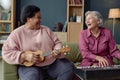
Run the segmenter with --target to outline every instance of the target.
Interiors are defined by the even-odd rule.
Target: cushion
[[[113,58],[113,60],[117,66],[118,65],[120,64],[120,60],[119,60],[115,58]],[[120,51],[120,45],[118,43],[117,46]]]
[[[80,52],[78,43],[67,42],[63,42],[63,46],[69,45],[67,46],[71,48],[71,49],[69,53],[67,55],[66,53],[66,58],[67,58],[73,62],[76,63],[76,62],[80,62],[82,59]]]

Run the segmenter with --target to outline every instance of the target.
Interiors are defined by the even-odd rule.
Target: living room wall
[[[53,29],[56,25],[55,24],[59,22],[61,22],[64,26],[65,20],[66,22],[67,8],[67,0],[17,0],[17,6],[16,4],[17,8],[16,12],[17,14],[17,21],[21,20],[19,18],[22,7],[28,4],[32,4],[36,5],[41,8],[42,18],[42,24],[46,25],[52,29],[53,31]],[[89,10],[95,10],[100,12],[101,13],[102,13],[104,19],[105,25],[105,27],[107,27],[111,29],[112,31],[112,19],[108,19],[108,15],[110,7],[111,8],[120,8],[120,0],[85,0],[85,12]],[[120,31],[120,21],[118,18],[115,25],[115,36],[114,36],[117,43],[120,44],[120,37],[119,33],[120,35],[119,29]],[[86,25],[84,23],[84,29],[86,29]],[[17,26],[17,23],[16,24]]]
[[[18,7],[17,11],[17,15],[20,16],[21,8],[22,10],[23,6],[30,4],[33,4],[37,6],[41,9],[42,17],[42,24],[46,25],[52,29],[52,31],[55,26],[56,28],[56,24],[59,22],[63,24],[64,24],[66,20],[67,7],[66,3],[67,5],[67,1],[65,0],[16,0],[17,2],[17,9]],[[19,17],[16,19],[20,20]]]

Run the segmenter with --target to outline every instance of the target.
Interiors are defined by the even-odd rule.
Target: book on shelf
[[[8,37],[10,35],[4,35],[0,36],[0,43],[4,43]]]
[[[11,24],[7,24],[6,27],[6,32],[10,32],[11,30]]]
[[[11,18],[11,12],[3,12],[1,15],[1,20],[10,20]]]
[[[2,50],[0,50],[0,56],[2,55]],[[0,58],[1,58],[2,57],[0,57]]]
[[[10,32],[11,30],[11,24],[0,24],[0,32]]]
[[[7,20],[11,20],[11,13],[8,13],[7,18]]]
[[[76,0],[76,4],[82,4],[82,0]]]
[[[73,0],[69,0],[69,4],[73,4]]]
[[[2,44],[7,40],[0,40],[0,44]]]
[[[69,0],[70,5],[71,4],[76,4],[74,5],[78,4],[82,4],[82,0]]]

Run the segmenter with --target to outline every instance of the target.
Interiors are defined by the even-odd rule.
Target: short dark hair
[[[23,24],[27,22],[27,18],[32,18],[32,17],[36,15],[34,14],[40,11],[40,8],[36,7],[38,6],[32,5],[28,5],[26,6],[22,9],[21,16],[21,21]]]

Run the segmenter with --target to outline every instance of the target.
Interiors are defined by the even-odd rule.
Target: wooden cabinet
[[[16,12],[15,7],[16,1],[14,0],[7,0],[9,1],[5,0],[1,0],[0,9],[0,51],[2,46],[2,45],[7,38],[11,31],[14,29],[15,25],[15,10]]]
[[[67,38],[68,42],[73,42],[78,43],[79,41],[79,34],[80,32],[83,28],[81,23],[69,22],[68,25],[68,33],[67,31],[68,35],[68,40]]]
[[[68,21],[67,31],[68,35],[67,33],[68,37],[67,41],[68,39],[68,42],[73,42],[78,43],[79,39],[79,34],[80,32],[83,28],[84,14],[84,0],[67,0],[67,23]]]

